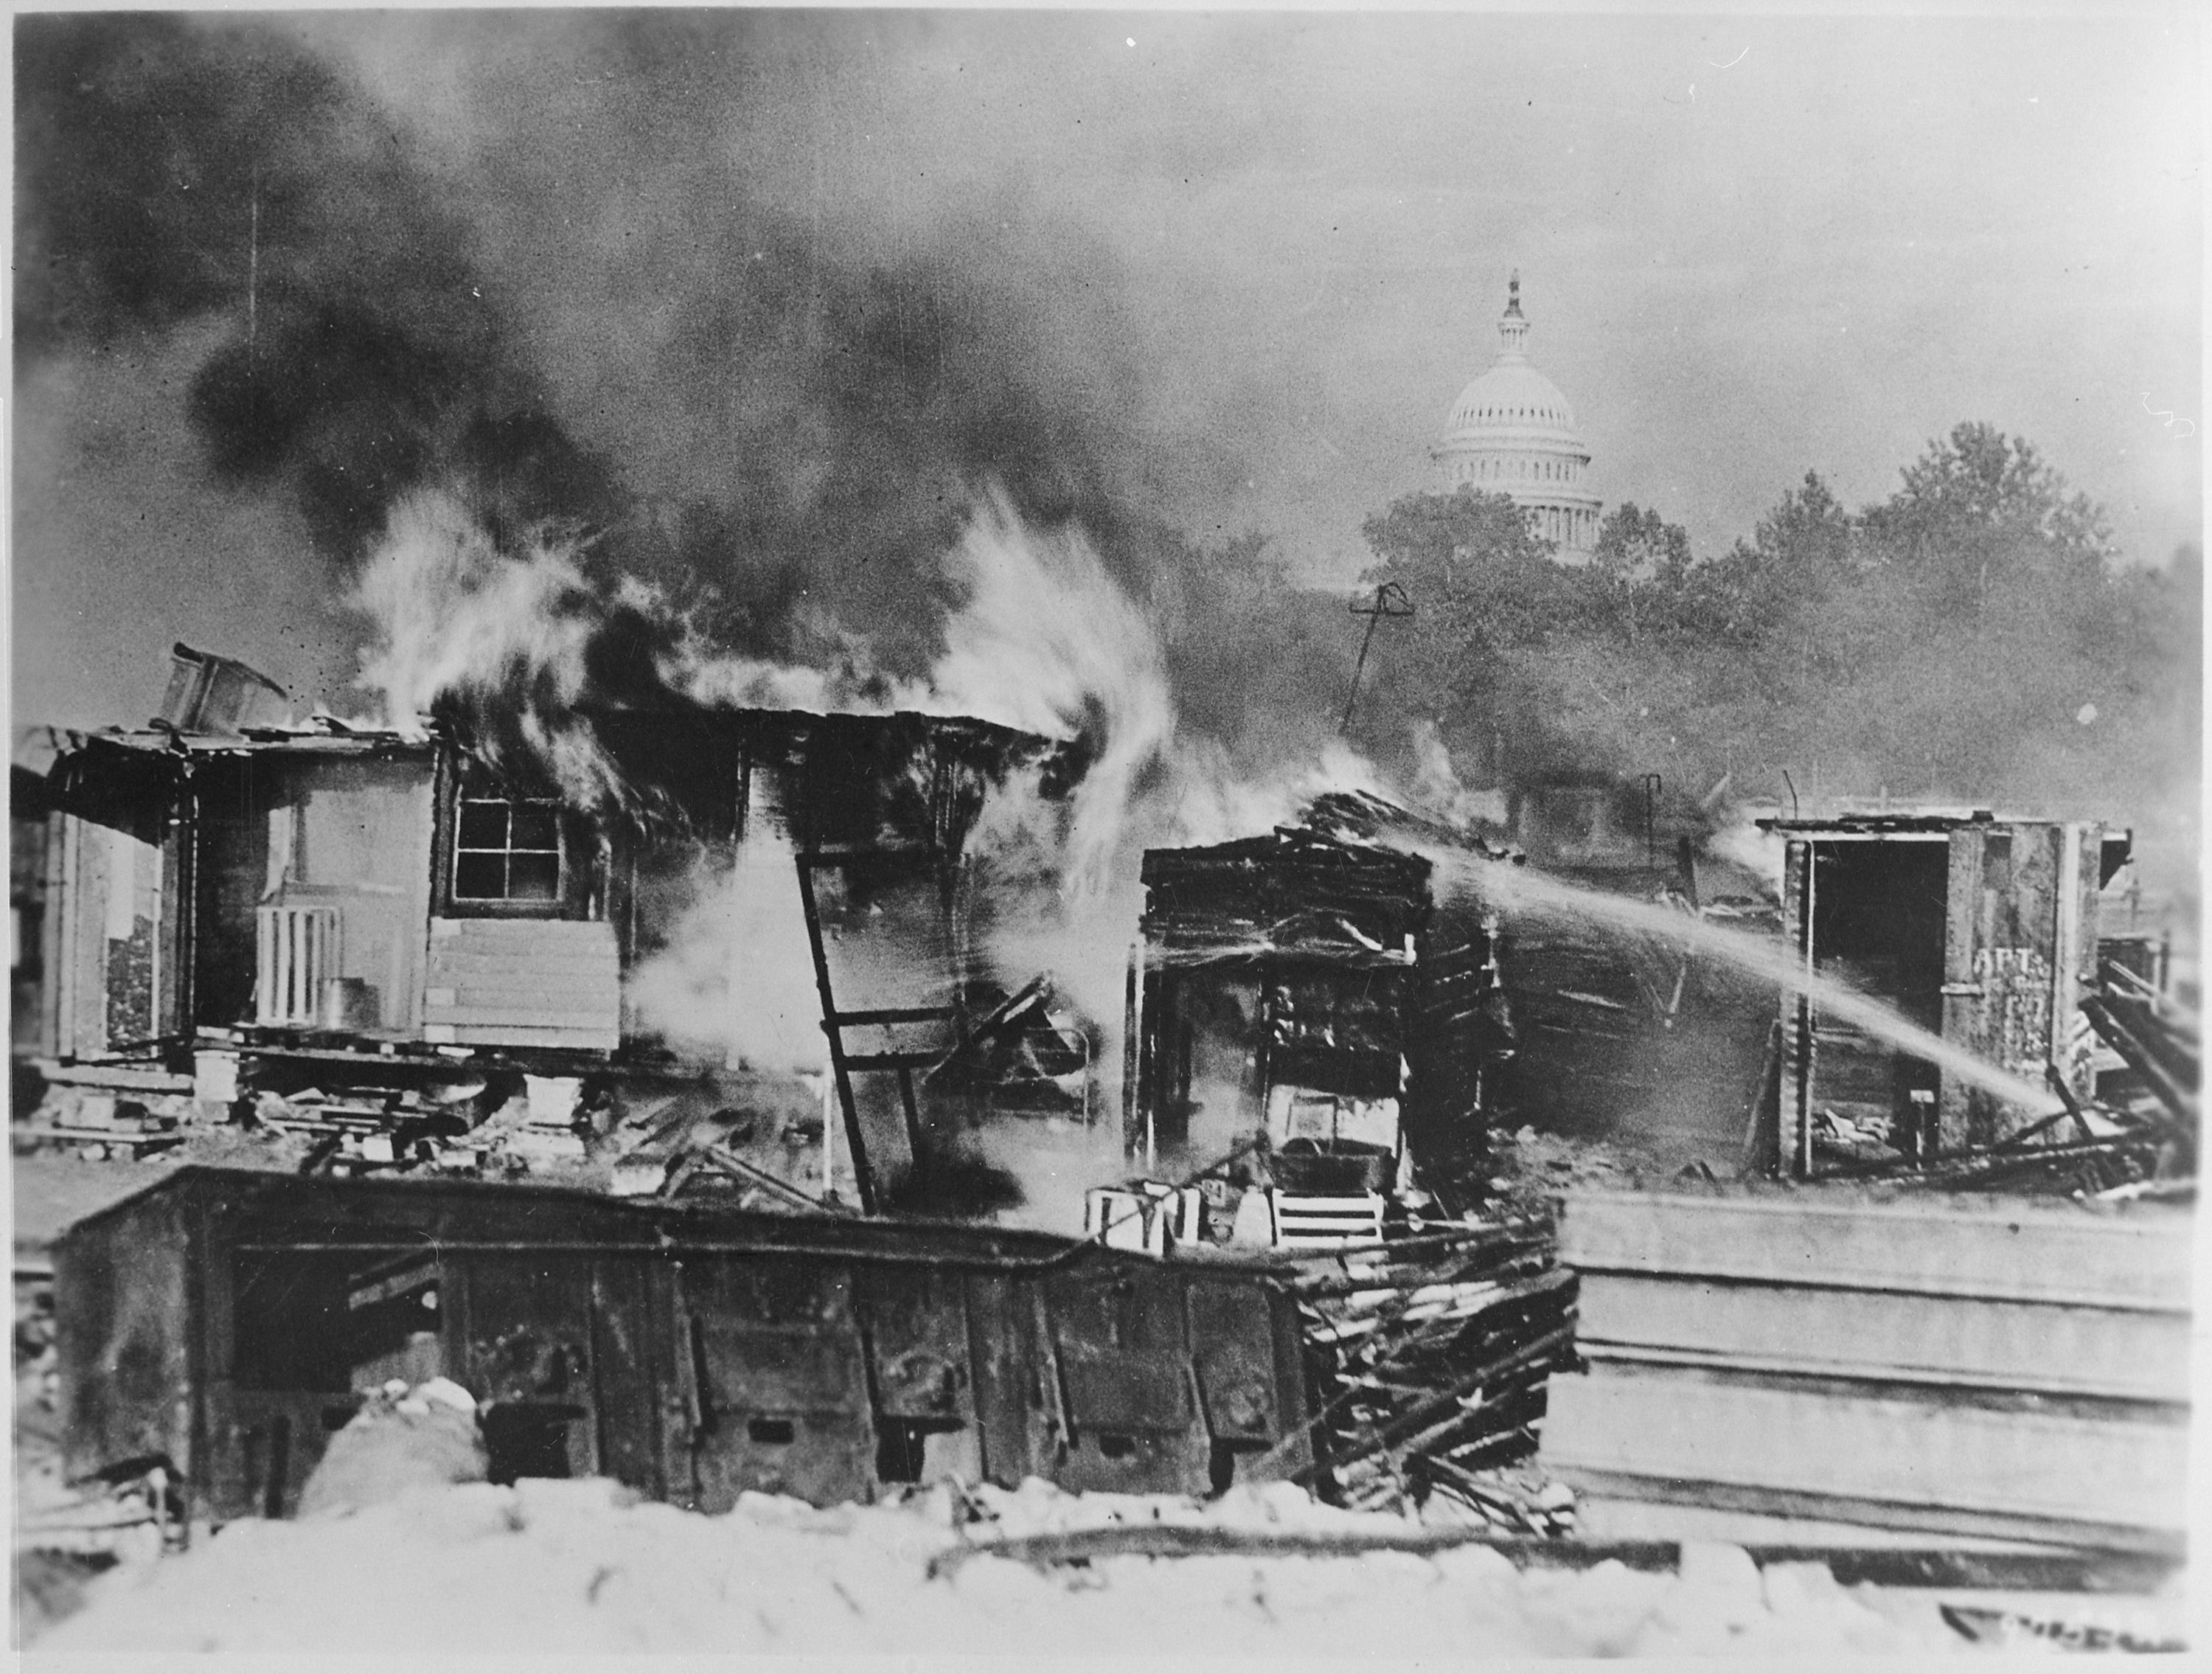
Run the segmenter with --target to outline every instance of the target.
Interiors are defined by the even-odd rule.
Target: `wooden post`
[[[842,1037],[842,1029],[827,963],[814,885],[814,873],[817,861],[810,821],[807,843],[795,860],[803,908],[814,965],[836,1091],[842,1111],[859,1205],[864,1214],[876,1213],[877,1199]]]
[[[1121,1068],[1123,1081],[1121,1107],[1123,1146],[1125,1157],[1137,1153],[1141,1148],[1136,1117],[1139,1103],[1142,941],[1132,945],[1126,967],[1124,1030]]]
[[[1810,1175],[1812,1162],[1812,1109],[1815,1064],[1815,1012],[1808,993],[1784,995],[1784,1015],[1787,1036],[1782,1091],[1776,1101],[1775,1155],[1790,1157],[1790,1172],[1801,1179]],[[1804,975],[1809,979],[1816,969],[1814,924],[1815,849],[1811,841],[1790,842],[1786,850],[1784,911]]]
[[[895,1069],[908,1135],[913,1166],[917,1175],[922,1172],[925,1147],[924,1138],[911,1065],[902,1063]]]
[[[1976,954],[1984,944],[1983,885],[1987,826],[1976,823],[1953,829],[1948,845],[1942,1034],[1945,1041],[1978,1050],[1985,990],[1976,965]],[[1937,1131],[1923,1160],[1956,1151],[1969,1143],[1974,1091],[1948,1070],[1939,1079]]]

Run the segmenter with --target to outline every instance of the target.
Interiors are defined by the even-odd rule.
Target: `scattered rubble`
[[[89,1159],[135,1161],[183,1145],[196,1113],[190,1094],[149,1093],[132,1098],[118,1090],[59,1083],[47,1089],[35,1107],[12,1124],[13,1149],[19,1153],[39,1148],[70,1148]]]
[[[418,902],[443,978],[422,977],[422,1036],[372,1026],[366,978],[334,975],[331,909],[309,895],[229,927],[263,934],[251,1026],[193,1027],[103,1059],[42,1058],[13,1147],[41,1161],[248,1166],[260,1175],[171,1184],[179,1220],[100,1233],[76,1254],[102,1302],[69,1321],[79,1484],[63,1485],[51,1275],[18,1257],[19,1591],[43,1622],[91,1602],[52,1648],[896,1650],[1157,1647],[1162,1620],[1208,1653],[1486,1647],[1560,1653],[1937,1648],[1993,1639],[2166,1648],[2167,1628],[1956,1601],[1905,1619],[1817,1565],[1689,1545],[1656,1576],[1586,1545],[1585,1507],[1536,1453],[1554,1375],[1580,1372],[1581,1277],[1559,1263],[1555,1205],[1577,1190],[1667,1186],[1685,1196],[2009,1190],[2116,1202],[2194,1195],[2200,1052],[2195,1020],[2156,983],[2109,960],[2062,1051],[2048,968],[2007,945],[1942,989],[1987,1040],[2032,1045],[2064,1111],[2011,1129],[1888,1046],[1785,1005],[1746,1111],[1744,1155],[1654,1151],[1619,1134],[1621,1102],[1714,1083],[1692,1015],[1709,980],[1687,953],[1622,958],[1612,934],[1541,937],[1432,879],[1432,851],[1504,877],[1521,857],[1364,794],[1330,794],[1264,837],[1146,855],[1146,905],[1127,973],[1120,1129],[1128,1166],[1177,1178],[1086,1179],[1085,1241],[894,1217],[995,1213],[988,1190],[956,1190],[962,1135],[1000,1118],[1030,1131],[1096,1121],[1110,1037],[1039,978],[1011,992],[957,978],[930,1006],[883,1003],[867,938],[957,928],[955,862],[985,779],[1044,745],[906,716],[881,725],[756,715],[726,734],[709,803],[733,843],[750,816],[782,889],[794,862],[828,1057],[821,1074],[762,1074],[629,1035],[611,916],[512,922]],[[933,790],[929,836],[891,844],[872,811],[920,740],[977,755]],[[1617,1320],[1592,1359],[1643,1354],[1712,1418],[1727,1343],[1626,1341]],[[307,779],[349,764],[360,741],[281,736],[204,748],[210,773],[299,757]],[[823,826],[799,758],[866,744]],[[117,1366],[166,1363],[190,1338],[191,1388],[131,1389]],[[80,767],[175,769],[169,755],[108,740]],[[1895,959],[1820,921],[1838,959]],[[2084,880],[2105,850],[2075,831],[2064,850]],[[447,740],[377,745],[422,769]],[[1701,919],[1693,867],[1664,908]],[[1929,892],[1913,946],[1945,951]],[[1620,1429],[1670,1429],[1650,1395]],[[387,1190],[371,1178],[404,1173],[449,1183]],[[652,953],[623,940],[621,972]]]
[[[1575,1275],[1559,1267],[1550,1225],[1535,1220],[1424,1230],[1385,1243],[1309,1258],[1296,1287],[1321,1393],[1316,1483],[1323,1497],[1363,1511],[1418,1504],[1437,1494],[1457,1502],[1482,1523],[1516,1535],[1561,1535],[1572,1528],[1571,1495],[1528,1475],[1508,1476],[1497,1469],[1533,1456],[1549,1376],[1574,1368]]]
[[[1488,1183],[1498,1214],[1511,1216],[1546,1215],[1559,1198],[1569,1190],[1585,1188],[1619,1189],[1670,1182],[1682,1176],[1681,1166],[1672,1168],[1625,1138],[1601,1141],[1566,1136],[1524,1126],[1515,1131],[1498,1131],[1491,1135],[1491,1165],[1494,1172]],[[1698,1178],[1710,1178],[1710,1168]]]

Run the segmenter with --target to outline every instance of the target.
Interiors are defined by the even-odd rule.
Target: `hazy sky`
[[[1655,504],[1708,552],[1723,548],[1812,467],[1853,505],[1885,496],[1928,440],[1970,418],[2023,435],[2108,510],[2123,549],[2148,562],[2199,536],[2203,165],[2200,39],[2191,7],[2130,17],[1632,18],[1475,15],[989,13],[297,15],[265,19],[358,88],[377,146],[404,159],[465,239],[472,285],[506,322],[502,363],[525,367],[568,431],[651,493],[804,496],[803,469],[748,470],[745,407],[776,399],[756,356],[738,378],[695,324],[697,300],[740,283],[753,220],[813,241],[848,269],[943,267],[1021,306],[1006,317],[1006,351],[1110,460],[1109,491],[1206,539],[1258,529],[1314,575],[1356,575],[1362,517],[1426,482],[1426,453],[1457,390],[1491,362],[1508,270],[1520,270],[1533,358],[1574,404],[1605,501]],[[159,693],[158,660],[173,636],[243,652],[301,688],[335,691],[349,670],[349,626],[331,606],[345,560],[271,485],[211,481],[185,414],[186,387],[238,312],[219,297],[95,348],[70,338],[15,372],[17,719],[139,720]]]

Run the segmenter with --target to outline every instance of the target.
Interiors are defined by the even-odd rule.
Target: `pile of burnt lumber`
[[[1356,1509],[1384,1509],[1443,1494],[1516,1533],[1555,1533],[1563,1507],[1498,1473],[1534,1452],[1551,1373],[1579,1369],[1574,1347],[1577,1276],[1557,1264],[1554,1230],[1547,1219],[1525,1219],[1481,1226],[1431,1223],[1376,1245],[1347,1247],[1308,1259],[1296,1284],[1321,1397],[1313,1488],[1320,1496]]]
[[[181,1127],[193,1114],[191,1079],[137,1062],[64,1063],[43,1058],[32,1062],[43,1087],[35,1100],[19,1098],[11,1123],[12,1149],[18,1154],[45,1150],[73,1150],[83,1157],[132,1160],[174,1147],[184,1141]]]
[[[1852,1164],[1828,1172],[1833,1178],[1881,1178],[1943,1190],[2063,1194],[2092,1198],[2189,1197],[2194,1195],[2199,1146],[2201,1045],[2197,1020],[2191,1012],[2124,967],[2109,959],[2103,964],[2099,990],[2081,1001],[2082,1018],[2126,1069],[2113,1084],[2100,1077],[2099,1099],[2081,1099],[2053,1068],[2046,1079],[2063,1108],[1990,1144],[1959,1148],[1929,1161],[1894,1160]]]
[[[185,1136],[180,1127],[191,1101],[173,1097],[130,1099],[103,1092],[64,1088],[52,1092],[30,1115],[11,1124],[12,1147],[16,1153],[66,1148],[89,1159],[135,1160],[179,1146]]]
[[[2197,1014],[2120,964],[2109,959],[2102,964],[2100,992],[2082,1001],[2082,1012],[2100,1038],[2126,1063],[2133,1084],[2122,1101],[2126,1115],[2163,1130],[2163,1136],[2186,1151],[2186,1160],[2193,1172],[2200,1112],[2201,1037]]]

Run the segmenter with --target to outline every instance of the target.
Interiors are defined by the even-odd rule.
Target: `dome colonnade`
[[[1444,434],[1431,450],[1439,490],[1449,494],[1464,485],[1508,496],[1528,513],[1532,533],[1555,544],[1560,562],[1587,563],[1596,542],[1601,501],[1585,486],[1591,456],[1581,439],[1571,407],[1557,387],[1528,362],[1523,348],[1529,325],[1521,311],[1517,271],[1510,283],[1508,305],[1498,326],[1503,348],[1493,365],[1464,388],[1451,410]]]

